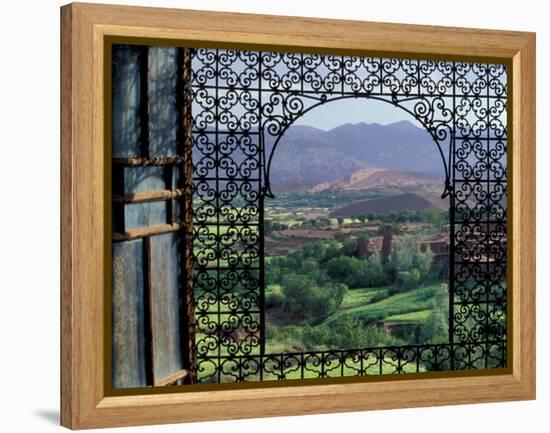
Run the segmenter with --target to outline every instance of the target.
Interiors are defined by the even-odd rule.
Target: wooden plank
[[[536,44],[534,34],[514,58],[512,81],[512,122],[511,163],[509,167],[511,186],[507,189],[511,194],[511,215],[510,222],[511,232],[508,236],[509,253],[508,260],[508,269],[512,282],[508,302],[512,317],[511,345],[513,350],[509,357],[513,364],[516,377],[520,380],[527,398],[534,399],[536,395],[536,260],[535,256],[536,246],[536,121]]]
[[[163,191],[166,187],[163,167],[133,167],[131,168],[125,168],[125,180],[126,186],[124,194],[113,194],[113,203],[116,207],[117,203],[126,202],[125,211],[125,227],[129,229],[158,224],[164,224],[168,221],[166,213],[167,209],[166,203],[162,198],[163,193],[160,193],[162,199],[157,201],[157,194],[148,194],[153,191]],[[115,225],[115,231],[124,233],[124,230],[118,230]]]
[[[150,46],[148,50],[149,55],[148,70],[148,100],[149,156],[166,158],[176,156],[177,126],[176,91],[177,84],[176,47],[166,47]]]
[[[154,383],[154,386],[166,386],[175,384],[178,381],[187,377],[188,375],[188,371],[184,369],[181,370],[173,373],[163,378],[162,378]]]
[[[145,295],[145,282],[144,275],[141,271],[144,267],[143,240],[113,244],[112,307],[112,360],[112,386],[117,388],[134,387],[142,387],[147,385],[146,364],[146,354],[147,350],[144,319],[146,318]]]
[[[118,203],[138,203],[154,201],[170,200],[181,196],[185,193],[183,189],[177,189],[169,190],[168,189],[164,190],[139,192],[122,195],[113,195],[113,202]],[[171,213],[167,209],[167,214]]]
[[[140,110],[142,104],[140,90],[139,49],[134,46],[113,46],[112,53],[112,103],[112,113],[111,117],[112,129],[112,156],[117,157],[134,157],[139,155],[140,143]]]
[[[69,428],[73,428],[73,421],[77,412],[79,397],[77,392],[79,376],[74,373],[74,364],[79,356],[79,352],[73,348],[73,340],[78,322],[73,323],[72,319],[73,311],[73,255],[72,240],[74,235],[72,226],[73,218],[73,198],[72,194],[73,176],[73,139],[72,128],[73,122],[72,115],[73,87],[73,25],[72,8],[61,8],[61,55],[60,74],[61,124],[60,183],[61,207],[60,236],[61,251],[60,264],[61,291],[60,296],[61,321],[60,362],[60,423]]]
[[[424,25],[399,24],[345,20],[234,13],[164,8],[133,7],[110,5],[106,6],[78,4],[79,9],[95,22],[101,22],[109,34],[125,36],[157,38],[153,43],[173,45],[173,40],[201,41],[200,46],[217,46],[230,44],[233,48],[290,50],[304,52],[326,52],[368,55],[370,53],[392,52],[412,58],[428,54],[449,56],[456,55],[462,58],[469,56],[487,56],[511,59],[523,46],[532,33],[524,32]],[[123,16],[133,25],[124,26]],[[185,47],[185,42],[178,45]]]
[[[147,236],[151,236],[158,235],[171,232],[175,232],[184,229],[186,225],[178,223],[172,224],[165,224],[142,227],[131,229],[127,229],[125,233],[114,233],[112,237],[112,241],[123,241],[137,239],[142,238]]]
[[[179,279],[180,271],[179,266],[178,243],[177,233],[168,233],[158,236],[148,238],[150,245],[150,312],[151,334],[153,365],[153,384],[161,379],[185,368],[183,364],[180,349],[179,292]]]

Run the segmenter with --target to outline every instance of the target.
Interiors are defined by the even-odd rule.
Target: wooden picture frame
[[[61,425],[74,429],[274,416],[534,399],[535,395],[535,35],[531,33],[256,15],[74,3],[61,7],[61,419]],[[451,374],[420,377],[385,377],[376,381],[285,384],[270,387],[212,388],[190,393],[150,393],[131,395],[114,395],[107,392],[105,362],[109,349],[105,344],[106,319],[104,315],[106,274],[105,233],[111,217],[105,213],[105,199],[111,192],[107,189],[109,175],[105,169],[105,62],[109,38],[141,38],[160,45],[188,41],[212,46],[258,49],[280,49],[361,55],[405,55],[411,58],[497,59],[509,66],[511,80],[509,91],[511,127],[508,140],[511,203],[508,207],[510,229],[508,293],[511,306],[508,334],[509,363],[507,368],[494,374],[484,371],[477,374]]]

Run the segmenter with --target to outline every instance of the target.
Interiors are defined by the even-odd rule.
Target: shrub
[[[372,347],[386,344],[390,336],[388,332],[382,328],[374,325],[366,326],[357,318],[351,315],[343,315],[331,323],[330,327],[332,332],[331,341],[331,347],[348,348]]]
[[[331,328],[324,324],[323,325],[313,326],[307,326],[303,328],[303,342],[308,350],[313,350],[318,349],[321,347],[330,347],[332,340],[332,333]]]
[[[272,308],[280,308],[284,305],[285,301],[285,298],[283,293],[279,291],[274,292],[268,295],[265,299],[265,307],[269,309]]]

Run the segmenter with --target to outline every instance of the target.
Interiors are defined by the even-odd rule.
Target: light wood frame
[[[315,19],[76,3],[61,7],[61,338],[61,424],[72,429],[334,412],[531,399],[535,398],[535,36],[531,33]],[[512,67],[510,98],[513,130],[509,142],[511,190],[511,238],[509,298],[513,304],[512,328],[509,332],[511,364],[506,374],[457,377],[388,380],[371,382],[292,386],[230,390],[208,390],[200,392],[126,396],[106,396],[104,382],[104,226],[105,171],[104,166],[104,41],[110,36],[150,38],[154,40],[189,40],[259,49],[277,47],[324,52],[336,51],[368,55],[373,53],[470,58],[498,58]]]

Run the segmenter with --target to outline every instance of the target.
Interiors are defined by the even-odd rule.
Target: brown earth
[[[414,193],[406,193],[397,195],[367,200],[360,200],[354,201],[340,208],[336,209],[329,214],[330,217],[349,217],[357,215],[365,215],[366,213],[379,214],[388,212],[413,211],[419,211],[433,209],[442,211],[448,209],[448,201],[439,199]]]
[[[432,191],[443,188],[443,180],[441,176],[435,174],[419,172],[380,168],[362,168],[352,173],[350,176],[333,182],[320,184],[311,189],[312,192],[339,191],[358,191],[376,188],[399,188],[405,190],[427,190]]]

